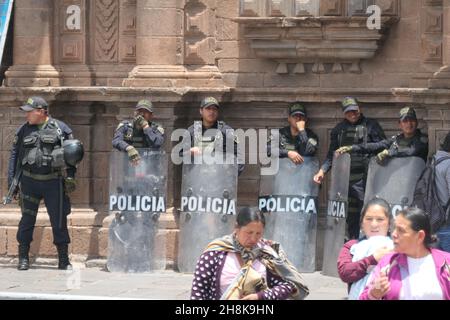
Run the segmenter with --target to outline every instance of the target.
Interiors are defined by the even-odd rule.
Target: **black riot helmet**
[[[84,153],[84,149],[83,145],[79,140],[74,139],[70,140],[66,140],[63,142],[64,156],[65,163],[71,166],[76,166],[83,159]]]

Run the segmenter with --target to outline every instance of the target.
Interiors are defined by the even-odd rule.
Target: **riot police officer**
[[[164,142],[164,128],[159,124],[152,121],[153,117],[153,104],[148,100],[140,100],[135,107],[134,119],[131,121],[126,120],[121,122],[116,129],[112,142],[113,147],[117,150],[127,152],[129,159],[133,164],[139,163],[140,157],[136,148],[147,148],[155,151],[159,151]]]
[[[356,99],[352,97],[346,97],[342,102],[342,108],[344,115],[344,120],[335,126],[332,130],[330,136],[330,144],[326,159],[318,173],[314,176],[314,182],[321,184],[325,175],[330,169],[332,165],[333,155],[338,148],[348,145],[365,143],[378,142],[386,138],[382,128],[376,120],[367,118],[361,113],[359,105]],[[349,197],[348,213],[347,218],[348,238],[355,239],[359,237],[359,217],[362,207],[364,199],[365,183],[369,158],[369,155],[363,154],[351,154]]]
[[[300,164],[304,162],[303,156],[314,156],[318,148],[318,137],[313,131],[306,127],[307,117],[305,106],[299,102],[294,102],[289,106],[288,111],[289,114],[288,119],[289,126],[279,129],[279,158],[289,158],[294,164]],[[270,140],[267,146],[268,150],[268,157],[272,153]]]
[[[244,166],[241,155],[238,149],[238,141],[237,137],[234,133],[234,130],[223,121],[218,121],[219,111],[219,102],[213,97],[206,97],[201,101],[200,108],[201,121],[196,121],[187,129],[190,136],[191,145],[182,147],[185,153],[187,149],[191,156],[200,155],[205,148],[210,148],[215,151],[219,150],[225,154],[227,151],[227,143],[231,143],[231,138],[233,141],[233,152],[238,161],[238,173],[240,174],[244,171]]]
[[[358,153],[369,153],[378,152],[377,157],[377,162],[381,164],[385,163],[386,159],[393,157],[403,157],[416,156],[421,158],[427,163],[428,147],[428,136],[422,133],[420,129],[418,129],[418,123],[415,110],[411,107],[405,107],[400,110],[399,117],[399,128],[403,131],[401,133],[379,142],[346,146],[340,148],[336,151],[339,153],[353,152]]]
[[[42,97],[31,97],[20,109],[26,112],[27,122],[20,127],[16,132],[9,162],[8,179],[10,185],[14,177],[21,173],[19,202],[21,205],[22,217],[19,224],[17,235],[17,240],[19,244],[19,259],[18,270],[29,270],[29,250],[40,202],[43,198],[49,215],[53,233],[54,242],[58,252],[58,269],[71,269],[68,253],[68,245],[70,241],[67,225],[67,216],[71,211],[70,199],[67,195],[75,190],[76,186],[75,178],[76,166],[83,156],[83,149],[78,140],[73,140],[72,130],[63,122],[49,116],[47,103]],[[66,168],[66,177],[63,176],[63,168]],[[68,147],[65,149],[66,141]]]

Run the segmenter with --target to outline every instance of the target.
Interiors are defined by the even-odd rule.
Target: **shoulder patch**
[[[69,135],[73,133],[73,130],[64,122],[57,120],[56,121],[56,125],[67,135]]]
[[[124,126],[124,123],[119,123],[119,124],[116,129],[116,131],[117,131]]]
[[[314,146],[317,146],[317,140],[313,138],[311,138],[308,140],[308,144],[309,143]]]
[[[131,126],[131,123],[127,121],[124,121],[120,122],[116,129],[116,131],[117,131],[123,127],[126,127]]]
[[[151,129],[156,129],[158,131],[162,134],[164,134],[164,131],[165,133],[163,126],[156,122],[151,122],[151,125],[149,125],[153,128]]]
[[[13,144],[16,145],[19,139],[18,135],[16,134],[14,135]]]

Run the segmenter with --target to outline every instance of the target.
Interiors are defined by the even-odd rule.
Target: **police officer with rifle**
[[[43,199],[49,215],[52,228],[54,242],[58,253],[58,269],[66,270],[71,268],[68,253],[68,246],[70,239],[67,224],[67,216],[72,211],[68,194],[74,191],[76,187],[75,175],[77,164],[82,160],[84,153],[83,146],[80,141],[73,139],[72,130],[63,122],[52,118],[48,113],[48,103],[41,97],[31,97],[20,109],[26,113],[26,122],[16,132],[9,161],[8,176],[9,193],[4,200],[5,204],[16,198],[21,206],[22,216],[18,226],[17,239],[19,246],[19,257],[18,270],[29,270],[29,251],[35,225],[40,202]]]

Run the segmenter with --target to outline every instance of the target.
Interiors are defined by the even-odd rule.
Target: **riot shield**
[[[178,268],[180,272],[184,272],[191,273],[195,271],[196,262],[206,247],[209,242],[224,235],[232,233],[235,223],[237,192],[237,182],[238,168],[236,160],[234,158],[228,163],[223,164],[219,163],[183,164],[181,196],[181,208],[179,224],[180,228],[178,252]]]
[[[416,157],[390,158],[385,165],[380,165],[376,162],[376,158],[374,157],[370,160],[364,201],[365,204],[372,199],[376,197],[386,200],[391,206],[391,214],[395,217],[397,212],[407,208],[413,202],[414,191],[417,181],[425,167],[425,163],[423,159]]]
[[[304,157],[304,162],[300,165],[296,165],[289,159],[279,159],[279,169],[276,175],[270,176],[262,176],[259,201],[259,210],[266,213],[266,226],[264,234],[265,238],[275,240],[281,244],[289,259],[300,272],[315,272],[316,239],[319,186],[313,180],[314,175],[319,169],[319,162],[317,158],[311,157]]]
[[[323,264],[322,273],[328,276],[338,277],[337,266],[337,259],[341,249],[344,244],[346,232],[346,221],[348,206],[348,196],[350,173],[350,165],[351,159],[349,154],[344,154],[339,156],[334,156],[332,167],[330,185],[328,197],[327,219],[325,232]]]
[[[109,203],[109,213],[115,215],[109,229],[109,238],[107,267],[110,272],[146,272],[164,269],[166,265],[164,237],[158,235],[158,227],[159,215],[166,212],[166,194],[167,158],[164,152],[151,151],[147,149],[138,149],[141,159],[137,166],[133,166],[129,161],[127,153],[113,151],[110,156]]]

